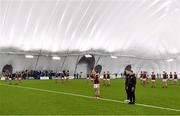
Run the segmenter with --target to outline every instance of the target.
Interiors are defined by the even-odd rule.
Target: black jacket
[[[135,75],[129,75],[127,79],[126,77],[126,86],[130,86],[135,87],[136,85],[136,79]]]

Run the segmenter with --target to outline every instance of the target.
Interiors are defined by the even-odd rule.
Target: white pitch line
[[[84,95],[71,93],[56,91],[43,89],[28,87],[27,87],[15,85],[0,84],[1,85],[12,87],[21,88],[33,90],[39,91],[52,93],[61,94],[75,96],[86,98],[95,98],[93,97]],[[142,106],[152,108],[158,109],[165,110],[173,111],[180,112],[180,109],[167,108],[158,106],[149,105],[136,103],[135,105],[140,106]],[[110,99],[104,98],[99,98],[99,100],[107,101],[119,103],[127,104],[127,103],[123,101]]]

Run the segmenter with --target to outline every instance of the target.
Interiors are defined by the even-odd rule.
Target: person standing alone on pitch
[[[127,86],[129,98],[130,102],[127,104],[135,104],[135,91],[136,79],[135,75],[131,69],[131,65],[128,65],[125,69],[126,74],[128,74],[129,75],[127,79]]]
[[[126,74],[126,71],[124,71],[125,81],[125,87],[127,99],[126,98],[125,102],[129,102],[130,100],[128,90],[127,81],[128,83],[129,74]]]
[[[98,72],[93,70],[92,73],[94,86],[95,92],[95,96],[97,100],[100,96],[100,86],[99,73]]]

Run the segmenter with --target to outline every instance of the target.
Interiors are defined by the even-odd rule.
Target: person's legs
[[[20,84],[19,83],[19,78],[16,78],[16,85]]]
[[[155,80],[152,80],[152,88],[155,88],[156,84],[155,86]]]
[[[167,81],[165,81],[165,86],[167,89]]]
[[[135,88],[132,92],[132,103],[135,103]]]
[[[144,88],[146,84],[146,80],[144,79],[143,79],[143,86]]]
[[[100,90],[101,89],[97,88],[97,97],[100,97]]]
[[[178,79],[174,79],[174,85],[178,84],[177,83],[176,84],[177,80]]]
[[[128,89],[126,88],[127,100],[129,100],[129,96]]]
[[[108,84],[106,85],[110,86],[110,79],[108,79]]]
[[[132,103],[132,87],[129,86],[128,89],[128,93],[130,102],[128,103]]]
[[[11,86],[12,82],[11,83],[12,79],[10,78],[8,78],[9,83]]]
[[[163,82],[163,89],[165,85],[164,79]]]

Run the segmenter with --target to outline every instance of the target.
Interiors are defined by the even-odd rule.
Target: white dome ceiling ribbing
[[[0,0],[0,48],[15,48],[26,51],[31,50],[46,50],[51,52],[72,51],[87,51],[91,49],[98,51],[99,50],[120,54],[125,54],[150,58],[157,58],[175,56],[180,53],[180,0]]]

